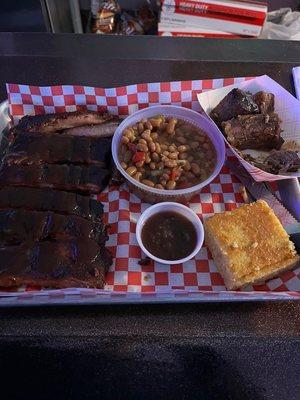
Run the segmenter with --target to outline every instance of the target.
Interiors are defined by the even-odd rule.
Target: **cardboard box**
[[[160,22],[164,24],[181,26],[183,27],[188,26],[191,28],[195,28],[200,27],[203,29],[207,29],[218,30],[240,35],[255,36],[259,36],[261,32],[263,23],[259,25],[249,23],[241,22],[225,19],[219,19],[208,17],[183,14],[175,12],[171,14],[168,14],[161,12],[160,18]]]

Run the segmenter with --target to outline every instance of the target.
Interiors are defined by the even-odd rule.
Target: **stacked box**
[[[160,18],[158,26],[158,34],[172,36],[219,37],[225,38],[248,37],[256,37],[260,35],[267,13],[267,4],[254,1],[245,1],[241,0],[237,1],[229,0],[205,0],[201,1],[195,0],[161,0],[161,6]]]

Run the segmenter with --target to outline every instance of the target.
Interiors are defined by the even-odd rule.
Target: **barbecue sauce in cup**
[[[143,244],[148,251],[154,256],[164,260],[180,260],[190,255],[194,250],[197,244],[197,232],[193,223],[187,218],[178,212],[170,211],[162,211],[153,215],[148,219],[146,221],[141,232],[141,237]]]

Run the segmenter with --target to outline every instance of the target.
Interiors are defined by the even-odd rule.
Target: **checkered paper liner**
[[[107,245],[113,254],[114,261],[107,275],[105,290],[75,288],[56,290],[38,290],[33,287],[27,287],[18,292],[1,292],[0,297],[0,304],[35,304],[66,303],[163,302],[194,301],[225,301],[287,299],[300,297],[300,269],[288,272],[262,285],[247,288],[242,291],[227,292],[223,280],[217,271],[209,250],[204,246],[194,259],[182,264],[168,266],[153,262],[143,267],[138,263],[143,256],[137,243],[135,235],[136,220],[149,205],[130,193],[126,183],[119,187],[109,187],[97,197],[104,205],[104,219],[109,225],[109,240]],[[70,111],[85,109],[105,111],[124,117],[138,109],[157,104],[171,104],[183,106],[200,111],[197,94],[204,91],[242,82],[251,78],[222,79],[140,84],[108,89],[66,85],[50,87],[41,87],[13,84],[7,84],[7,88],[10,113],[14,122],[26,114],[35,114]],[[218,177],[190,201],[190,206],[202,220],[218,212],[234,209],[244,203],[239,190],[240,185],[238,180],[224,165]]]

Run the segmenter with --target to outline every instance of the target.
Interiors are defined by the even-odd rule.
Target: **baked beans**
[[[122,167],[128,174],[138,181],[150,187],[154,187],[160,189],[170,190],[188,188],[194,186],[207,179],[212,173],[216,164],[216,151],[210,139],[206,133],[192,124],[183,120],[159,115],[151,118],[142,120],[132,126],[126,128],[123,133],[119,150],[119,159]]]

